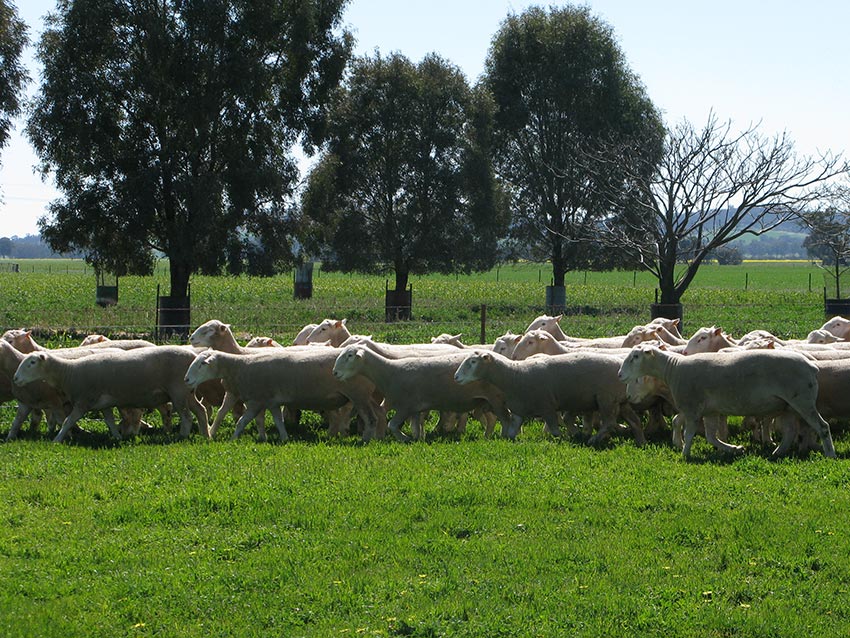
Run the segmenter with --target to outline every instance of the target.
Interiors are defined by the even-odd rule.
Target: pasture
[[[316,415],[310,415],[284,445],[253,442],[253,427],[237,442],[226,441],[234,426],[229,416],[217,440],[176,442],[159,431],[115,444],[99,421],[88,421],[70,444],[53,445],[41,431],[0,446],[0,630],[7,636],[757,636],[844,636],[850,628],[850,539],[843,525],[850,500],[850,437],[842,427],[834,429],[838,461],[825,459],[819,452],[774,462],[742,433],[732,439],[748,449],[737,459],[719,455],[698,436],[689,463],[663,439],[638,449],[629,437],[615,439],[600,449],[545,437],[540,423],[527,424],[516,442],[485,439],[477,422],[465,434],[406,445],[389,440],[359,446],[355,437],[329,441]],[[543,309],[543,267],[525,264],[477,276],[414,278],[414,323],[383,324],[383,279],[319,273],[311,301],[292,300],[292,278],[194,278],[192,288],[194,325],[214,317],[233,323],[238,332],[290,338],[302,324],[327,316],[347,317],[351,330],[398,342],[420,341],[441,332],[478,334],[481,304],[487,305],[487,337],[522,328]],[[737,333],[761,326],[783,336],[801,336],[824,321],[820,273],[807,264],[745,264],[740,267],[707,267],[685,299],[686,333],[707,322]],[[95,308],[93,274],[0,273],[5,327],[39,327],[52,345],[70,345],[78,333],[97,327],[141,331],[152,309],[157,280],[167,285],[167,276],[121,279],[118,307]],[[567,332],[580,336],[614,334],[646,321],[654,287],[644,274],[575,272],[568,286]],[[0,434],[4,435],[12,413],[0,409]]]

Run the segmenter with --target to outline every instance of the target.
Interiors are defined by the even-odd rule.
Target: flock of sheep
[[[639,445],[660,428],[672,428],[674,441],[687,457],[697,431],[720,451],[737,452],[742,448],[727,443],[727,416],[743,416],[763,443],[781,437],[772,454],[783,455],[794,446],[811,446],[815,435],[825,456],[836,456],[827,419],[850,418],[850,321],[836,316],[802,341],[783,341],[761,330],[735,340],[718,328],[701,328],[687,342],[679,333],[677,320],[658,319],[618,337],[587,339],[566,336],[557,317],[537,317],[520,336],[508,332],[491,345],[466,347],[457,336],[442,335],[422,344],[392,345],[349,333],[345,320],[328,319],[305,327],[290,347],[258,337],[241,347],[227,324],[211,319],[192,332],[189,345],[158,346],[145,340],[112,340],[93,334],[75,348],[47,349],[37,344],[28,330],[8,330],[0,341],[0,401],[16,400],[18,407],[6,440],[15,439],[27,418],[36,428],[45,414],[54,441],[63,441],[87,412],[99,411],[115,439],[139,434],[145,410],[158,410],[167,429],[175,412],[179,417],[179,437],[188,438],[195,422],[203,437],[214,437],[227,413],[238,417],[232,438],[238,438],[250,422],[255,420],[260,440],[266,440],[265,412],[270,411],[281,441],[289,438],[286,428],[304,409],[321,412],[333,436],[347,431],[356,420],[363,441],[383,437],[387,430],[398,440],[424,439],[424,420],[432,410],[440,413],[438,429],[462,431],[470,414],[480,420],[488,437],[500,421],[502,437],[515,438],[526,420],[540,418],[551,436],[584,433],[592,445],[630,431]]]

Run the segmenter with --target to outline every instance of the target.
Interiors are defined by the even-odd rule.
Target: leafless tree
[[[744,235],[760,235],[799,215],[810,203],[821,197],[832,180],[848,171],[848,164],[839,156],[827,152],[815,157],[797,155],[793,143],[785,133],[770,137],[762,135],[757,124],[735,133],[730,122],[721,123],[712,112],[702,130],[698,130],[686,120],[668,131],[661,160],[650,173],[649,179],[634,175],[634,187],[641,194],[630,202],[639,209],[608,225],[606,234],[619,247],[638,255],[641,264],[657,278],[663,304],[677,304],[710,253]],[[682,251],[686,246],[688,250],[684,264]]]

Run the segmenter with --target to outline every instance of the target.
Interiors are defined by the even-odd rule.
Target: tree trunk
[[[188,292],[188,286],[191,273],[190,268],[185,264],[173,259],[170,262],[170,296],[175,297],[186,297]]]
[[[565,276],[567,269],[566,260],[563,254],[562,242],[555,240],[552,245],[552,253],[551,257],[553,272],[553,286],[564,286]]]
[[[406,290],[408,286],[409,272],[405,269],[397,267],[395,271],[395,291],[401,291]]]

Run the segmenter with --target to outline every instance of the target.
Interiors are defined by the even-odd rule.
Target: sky
[[[721,122],[730,121],[737,131],[756,124],[764,135],[787,133],[800,155],[815,155],[822,152],[850,155],[850,83],[846,70],[850,55],[850,3],[845,0],[776,1],[734,0],[693,1],[689,0],[592,0],[581,3],[610,25],[630,68],[642,80],[649,96],[672,126],[685,118],[698,127],[704,124],[712,110]],[[521,14],[528,6],[564,6],[564,3],[491,0],[350,0],[343,19],[356,38],[356,55],[399,52],[415,62],[434,51],[459,67],[473,84],[483,71],[491,40],[508,14]],[[61,194],[33,171],[38,158],[21,132],[25,123],[20,120],[9,145],[0,152],[0,237],[37,233],[37,219],[46,213],[47,203]],[[55,8],[55,0],[16,0],[19,16],[29,25],[31,41],[36,42],[43,29],[42,16]],[[32,79],[30,94],[37,88],[39,73],[31,46],[26,55]]]

